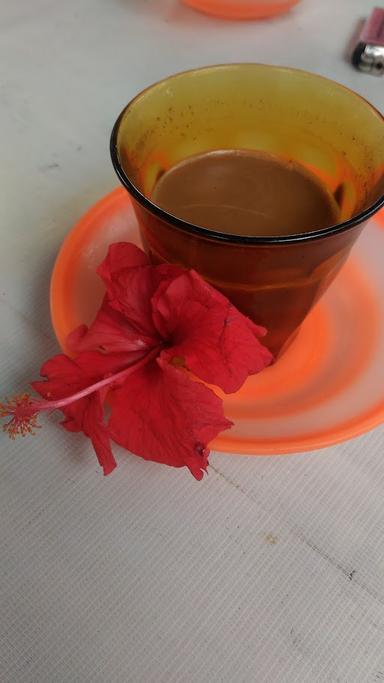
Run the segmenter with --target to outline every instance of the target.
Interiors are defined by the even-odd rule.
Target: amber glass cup
[[[303,71],[257,64],[235,64],[210,67],[178,74],[156,84],[141,93],[123,110],[114,127],[111,139],[111,153],[114,166],[121,181],[131,195],[139,223],[143,244],[154,263],[170,262],[194,269],[221,291],[243,312],[268,329],[266,343],[276,356],[291,341],[307,314],[338,273],[366,222],[384,203],[384,121],[378,111],[356,94],[335,82]],[[295,160],[317,175],[335,196],[340,208],[340,219],[337,225],[306,233],[267,237],[220,233],[186,222],[156,206],[151,200],[152,189],[163,173],[184,158],[216,149],[238,149],[259,150]]]

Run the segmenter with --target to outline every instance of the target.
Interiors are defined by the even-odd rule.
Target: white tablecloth
[[[88,442],[57,427],[53,417],[45,420],[42,433],[25,441],[0,438],[0,683],[173,683],[260,683],[305,682],[373,683],[384,679],[384,431],[382,427],[356,440],[315,453],[279,458],[232,457],[213,453],[209,475],[199,484],[185,471],[174,471],[119,452],[119,470],[104,479]],[[0,0],[0,338],[0,395],[22,389],[38,372],[41,362],[56,351],[48,307],[49,274],[60,243],[74,221],[93,202],[117,184],[109,159],[108,136],[117,113],[139,89],[172,72],[204,64],[237,61],[259,61],[303,67],[340,80],[383,109],[384,81],[355,72],[345,59],[345,48],[358,20],[370,11],[374,0],[303,0],[292,13],[269,22],[233,23],[210,19],[168,0]]]

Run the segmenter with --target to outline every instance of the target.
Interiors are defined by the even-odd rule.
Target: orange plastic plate
[[[296,340],[277,363],[257,376],[248,379],[240,391],[230,396],[223,396],[226,416],[234,422],[233,428],[219,436],[211,445],[213,449],[235,453],[261,455],[283,454],[320,448],[354,437],[378,425],[384,418],[384,270],[382,266],[384,249],[384,219],[380,216],[365,229],[349,261],[327,293],[306,320]],[[93,206],[72,229],[60,249],[51,279],[51,307],[52,323],[60,345],[64,351],[67,334],[81,323],[90,323],[99,307],[103,294],[103,286],[94,270],[104,257],[109,244],[118,241],[140,242],[137,223],[129,196],[124,189],[118,188]]]
[[[256,19],[270,17],[287,11],[293,6],[299,2],[299,0],[183,0],[184,4],[207,14],[228,19]]]

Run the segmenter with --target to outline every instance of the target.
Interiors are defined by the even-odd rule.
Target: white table
[[[119,470],[104,480],[88,442],[57,427],[52,416],[38,437],[16,441],[0,440],[0,679],[2,683],[191,683],[374,682],[384,680],[384,433],[383,427],[359,439],[316,453],[280,458],[230,457],[213,453],[209,477],[199,484],[185,471],[174,471],[119,452]],[[37,377],[40,363],[56,351],[48,309],[48,278],[60,243],[74,221],[93,202],[117,184],[109,159],[108,136],[117,113],[138,90],[171,72],[204,64],[234,61],[261,61],[303,67],[340,80],[383,109],[384,81],[355,72],[344,58],[345,47],[357,21],[371,10],[375,0],[303,0],[291,14],[267,23],[229,23],[204,17],[170,0],[0,0],[0,223],[1,235],[0,266],[0,395],[22,389],[28,380]]]

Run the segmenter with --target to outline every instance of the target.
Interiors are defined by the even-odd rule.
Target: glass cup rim
[[[113,167],[120,181],[134,199],[147,211],[163,221],[182,231],[214,241],[230,243],[240,245],[257,245],[286,244],[298,242],[305,242],[324,238],[344,232],[368,220],[384,205],[384,193],[371,205],[355,216],[347,220],[319,230],[287,235],[263,236],[238,235],[229,233],[224,233],[199,226],[179,218],[156,205],[141,192],[128,177],[121,164],[118,153],[117,139],[121,123],[127,110],[145,93],[162,84],[181,76],[203,71],[224,70],[233,67],[254,66],[276,71],[284,71],[296,73],[315,79],[323,80],[345,91],[349,94],[363,101],[366,106],[379,116],[384,124],[384,117],[379,110],[358,93],[332,79],[301,69],[253,62],[233,63],[212,65],[181,71],[159,80],[139,92],[123,109],[119,115],[112,129],[110,140],[110,151]]]

